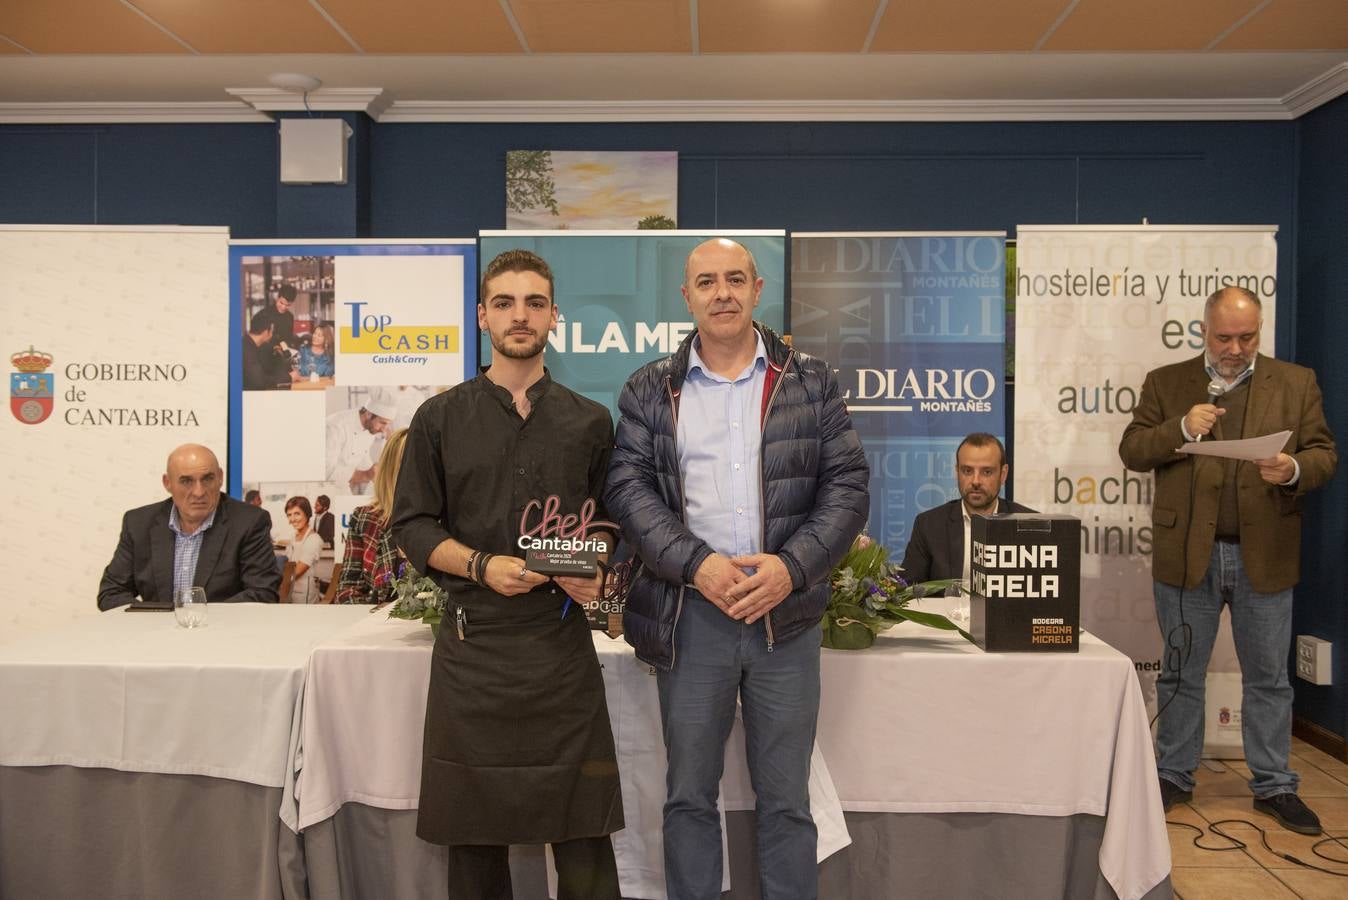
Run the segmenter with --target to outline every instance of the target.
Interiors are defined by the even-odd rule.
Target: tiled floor
[[[1285,853],[1323,868],[1346,873],[1341,877],[1304,868],[1265,849],[1255,828],[1248,824],[1221,825],[1222,830],[1248,845],[1244,849],[1206,850],[1193,846],[1197,831],[1174,824],[1168,825],[1172,854],[1172,883],[1177,897],[1186,900],[1289,900],[1300,897],[1309,900],[1341,900],[1348,897],[1348,765],[1294,738],[1292,742],[1293,767],[1301,776],[1300,796],[1320,817],[1325,834],[1317,838],[1300,835],[1284,829],[1269,816],[1253,811],[1247,783],[1250,774],[1243,762],[1207,762],[1198,770],[1194,801],[1173,807],[1166,817],[1169,823],[1186,823],[1205,830],[1198,843],[1210,848],[1230,846],[1230,842],[1211,831],[1211,824],[1230,819],[1243,819],[1264,830],[1267,841],[1276,853]],[[1310,847],[1331,834],[1344,840],[1342,845],[1324,844],[1319,851],[1344,863],[1337,864],[1316,856]]]

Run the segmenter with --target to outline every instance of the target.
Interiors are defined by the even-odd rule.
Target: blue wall
[[[1345,446],[1348,442],[1348,370],[1343,361],[1348,341],[1348,95],[1310,113],[1296,123],[1300,143],[1296,257],[1298,288],[1296,312],[1298,331],[1296,360],[1317,371],[1328,421],[1336,437],[1340,454],[1340,470],[1328,487],[1308,499],[1306,528],[1303,533],[1302,580],[1296,595],[1294,633],[1313,635],[1334,642],[1334,685],[1320,688],[1296,681],[1296,713],[1341,737],[1348,736],[1348,606],[1345,587],[1348,582],[1348,479]]]
[[[680,225],[685,228],[754,227],[812,230],[969,228],[1013,230],[1018,223],[1131,223],[1275,224],[1279,230],[1279,294],[1276,355],[1311,365],[1320,373],[1331,425],[1341,439],[1348,435],[1348,391],[1337,355],[1348,336],[1348,211],[1348,97],[1293,122],[1256,123],[950,124],[374,124],[360,116],[343,115],[357,132],[350,146],[353,183],[346,186],[278,187],[276,127],[269,124],[0,127],[0,222],[226,224],[238,238],[323,236],[462,237],[504,226],[504,156],[511,149],[671,149],[680,152]],[[1337,643],[1337,687],[1314,688],[1297,681],[1297,712],[1338,735],[1348,734],[1348,617],[1344,601],[1348,481],[1343,474],[1309,503],[1296,628]]]

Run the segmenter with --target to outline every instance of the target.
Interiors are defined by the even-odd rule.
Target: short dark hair
[[[297,290],[293,284],[287,282],[282,284],[277,291],[277,296],[282,297],[289,302],[294,302],[297,295]]]
[[[304,514],[307,519],[312,519],[312,509],[308,499],[302,496],[295,496],[287,499],[284,509],[287,514],[291,509],[296,508],[300,509]]]
[[[245,502],[250,503],[254,500],[260,498],[260,491],[256,489],[250,489],[245,493],[244,498]]]
[[[999,466],[1007,464],[1005,448],[1001,441],[996,436],[986,432],[975,432],[966,436],[957,447],[956,458],[959,452],[964,446],[978,447],[996,446],[999,452],[1000,458]]]
[[[490,261],[483,271],[479,289],[478,303],[484,305],[487,298],[487,286],[490,280],[509,272],[532,272],[547,280],[550,298],[554,295],[555,290],[553,273],[546,261],[533,252],[522,249],[511,249],[503,252]]]
[[[248,330],[251,335],[260,335],[275,326],[271,315],[264,315],[262,311],[252,316],[250,321]]]
[[[330,507],[331,503],[330,498],[326,495],[320,494],[315,498],[317,502],[322,504],[325,508]]]

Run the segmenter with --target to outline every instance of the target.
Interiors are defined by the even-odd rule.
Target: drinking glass
[[[970,621],[970,599],[968,593],[962,590],[960,585],[954,585],[947,589],[945,596],[956,599],[948,615],[949,619],[962,627]]]
[[[177,623],[180,627],[191,629],[206,626],[207,600],[204,588],[198,587],[177,589],[174,594],[174,610]]]

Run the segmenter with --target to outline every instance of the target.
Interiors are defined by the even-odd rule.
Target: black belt
[[[1231,544],[1240,544],[1240,535],[1219,535],[1215,538],[1217,542]]]

